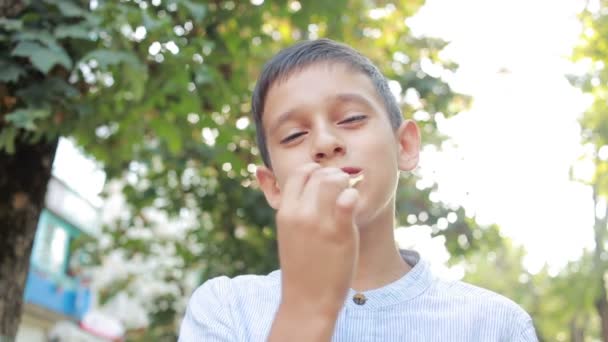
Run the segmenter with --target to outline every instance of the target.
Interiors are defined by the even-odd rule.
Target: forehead
[[[352,94],[358,96],[379,107],[381,101],[373,84],[367,75],[343,63],[320,63],[305,67],[290,74],[286,77],[275,81],[270,87],[266,95],[263,118],[265,128],[282,113],[301,108],[310,108],[322,106],[336,99],[344,99],[344,94]]]

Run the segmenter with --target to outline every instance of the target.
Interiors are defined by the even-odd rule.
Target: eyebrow
[[[333,101],[339,103],[356,103],[364,106],[368,108],[369,109],[373,109],[374,107],[372,103],[367,99],[363,96],[355,93],[342,93],[344,94],[339,94],[332,98]]]
[[[373,109],[374,107],[370,101],[363,96],[355,93],[341,93],[343,94],[338,94],[329,98],[327,101],[340,104],[345,103],[356,103],[364,106],[368,109]],[[271,127],[269,132],[273,132],[277,130],[280,126],[287,122],[291,120],[300,113],[301,109],[299,108],[294,108],[283,113],[279,115],[277,120]]]
[[[293,109],[285,112],[281,114],[280,115],[277,120],[271,127],[272,128],[268,131],[270,132],[274,132],[275,131],[282,125],[286,122],[292,120],[294,116],[295,116],[299,113],[299,109]]]

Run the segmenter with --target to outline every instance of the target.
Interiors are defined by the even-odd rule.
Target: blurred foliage
[[[594,206],[596,210],[594,229],[596,245],[594,249],[585,251],[579,259],[570,262],[555,275],[550,275],[546,268],[533,275],[521,268],[525,254],[519,247],[512,246],[505,240],[500,248],[495,250],[482,248],[466,260],[468,266],[466,280],[503,294],[521,304],[532,315],[540,341],[608,341],[608,304],[606,292],[606,276],[608,272],[608,255],[605,249],[608,225],[606,215],[608,195],[608,71],[605,67],[608,63],[608,0],[594,2],[596,8],[591,9],[592,2],[587,2],[587,7],[579,14],[583,26],[579,43],[572,53],[571,59],[585,68],[587,73],[567,76],[571,83],[589,95],[592,100],[590,107],[585,111],[579,121],[581,126],[581,141],[585,147],[585,153],[579,162],[589,162],[595,168],[590,179],[578,179],[573,169],[572,177],[592,188]]]
[[[594,175],[591,180],[584,180],[597,188],[597,195],[605,199],[608,198],[608,150],[608,101],[608,52],[608,15],[607,11],[608,1],[603,0],[599,2],[599,9],[595,11],[586,10],[581,13],[581,19],[583,26],[583,33],[580,41],[572,56],[573,60],[587,68],[588,72],[582,75],[573,75],[569,77],[570,81],[592,97],[592,103],[580,120],[582,131],[582,142],[591,149],[588,158],[592,159],[596,167]],[[603,147],[604,151],[600,153]]]
[[[439,145],[444,138],[437,131],[437,121],[457,114],[469,104],[469,97],[454,93],[445,81],[458,65],[438,58],[445,41],[412,35],[405,19],[416,13],[424,1],[339,0],[335,1],[266,1],[257,6],[247,1],[191,1],[187,0],[91,1],[30,1],[12,18],[0,18],[0,149],[12,154],[16,142],[34,143],[61,135],[74,137],[83,151],[99,160],[111,180],[107,193],[111,198],[113,186],[126,200],[100,237],[88,237],[73,247],[86,253],[87,264],[106,266],[112,257],[141,267],[104,284],[99,292],[102,305],[124,292],[133,298],[143,292],[142,284],[153,279],[169,284],[166,291],[158,291],[145,301],[149,326],[129,332],[130,340],[173,340],[191,289],[212,276],[270,272],[278,267],[272,213],[252,177],[259,158],[250,117],[250,94],[263,63],[281,49],[301,39],[327,37],[346,42],[374,60],[387,77],[401,88],[404,115],[410,117],[417,113],[425,144]],[[403,176],[398,195],[399,223],[420,222],[431,226],[435,235],[446,235],[447,247],[454,257],[472,257],[503,245],[497,226],[481,227],[459,207],[430,200],[438,185],[417,188],[417,174]],[[535,301],[518,292],[523,301]]]
[[[593,293],[590,289],[594,283],[590,267],[590,254],[585,254],[582,259],[570,263],[556,275],[551,275],[546,266],[536,273],[531,273],[523,267],[526,253],[522,246],[513,245],[508,239],[504,239],[498,247],[481,246],[476,252],[462,261],[465,266],[465,276],[463,280],[502,294],[519,304],[532,316],[539,340],[544,341],[586,341],[598,336],[599,330],[599,321],[593,311]]]
[[[608,1],[601,0],[596,2],[587,2],[587,7],[581,12],[582,32],[580,40],[572,55],[573,61],[583,66],[588,71],[581,75],[569,75],[569,81],[591,97],[592,103],[579,120],[582,130],[581,138],[585,148],[585,154],[580,158],[584,162],[589,162],[595,169],[590,179],[576,179],[592,188],[593,203],[596,211],[594,226],[595,248],[588,252],[579,260],[571,264],[563,273],[565,278],[559,288],[572,300],[568,312],[571,318],[571,330],[576,330],[580,336],[599,337],[604,341],[608,341],[608,302],[606,286],[606,277],[608,273],[608,253],[605,249],[607,241],[608,213],[608,71],[606,67],[608,60]],[[573,286],[575,282],[582,285]]]

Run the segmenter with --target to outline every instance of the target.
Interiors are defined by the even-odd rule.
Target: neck
[[[411,268],[402,258],[396,245],[394,237],[394,223],[395,207],[393,202],[380,213],[371,221],[364,226],[359,226],[360,237],[359,256],[356,274],[351,287],[357,291],[364,291],[381,287],[391,283],[403,277]]]

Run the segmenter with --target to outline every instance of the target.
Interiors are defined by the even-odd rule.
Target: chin
[[[370,226],[371,222],[373,222],[376,217],[377,213],[375,213],[367,207],[363,206],[357,208],[357,213],[354,218],[354,221],[358,229],[362,230],[365,229]]]
[[[359,229],[365,229],[369,226],[384,222],[394,222],[394,202],[392,197],[385,201],[381,200],[368,200],[367,198],[361,197],[356,209],[356,215],[354,219],[355,223]],[[377,203],[383,203],[379,207]],[[389,216],[391,217],[384,217]]]

